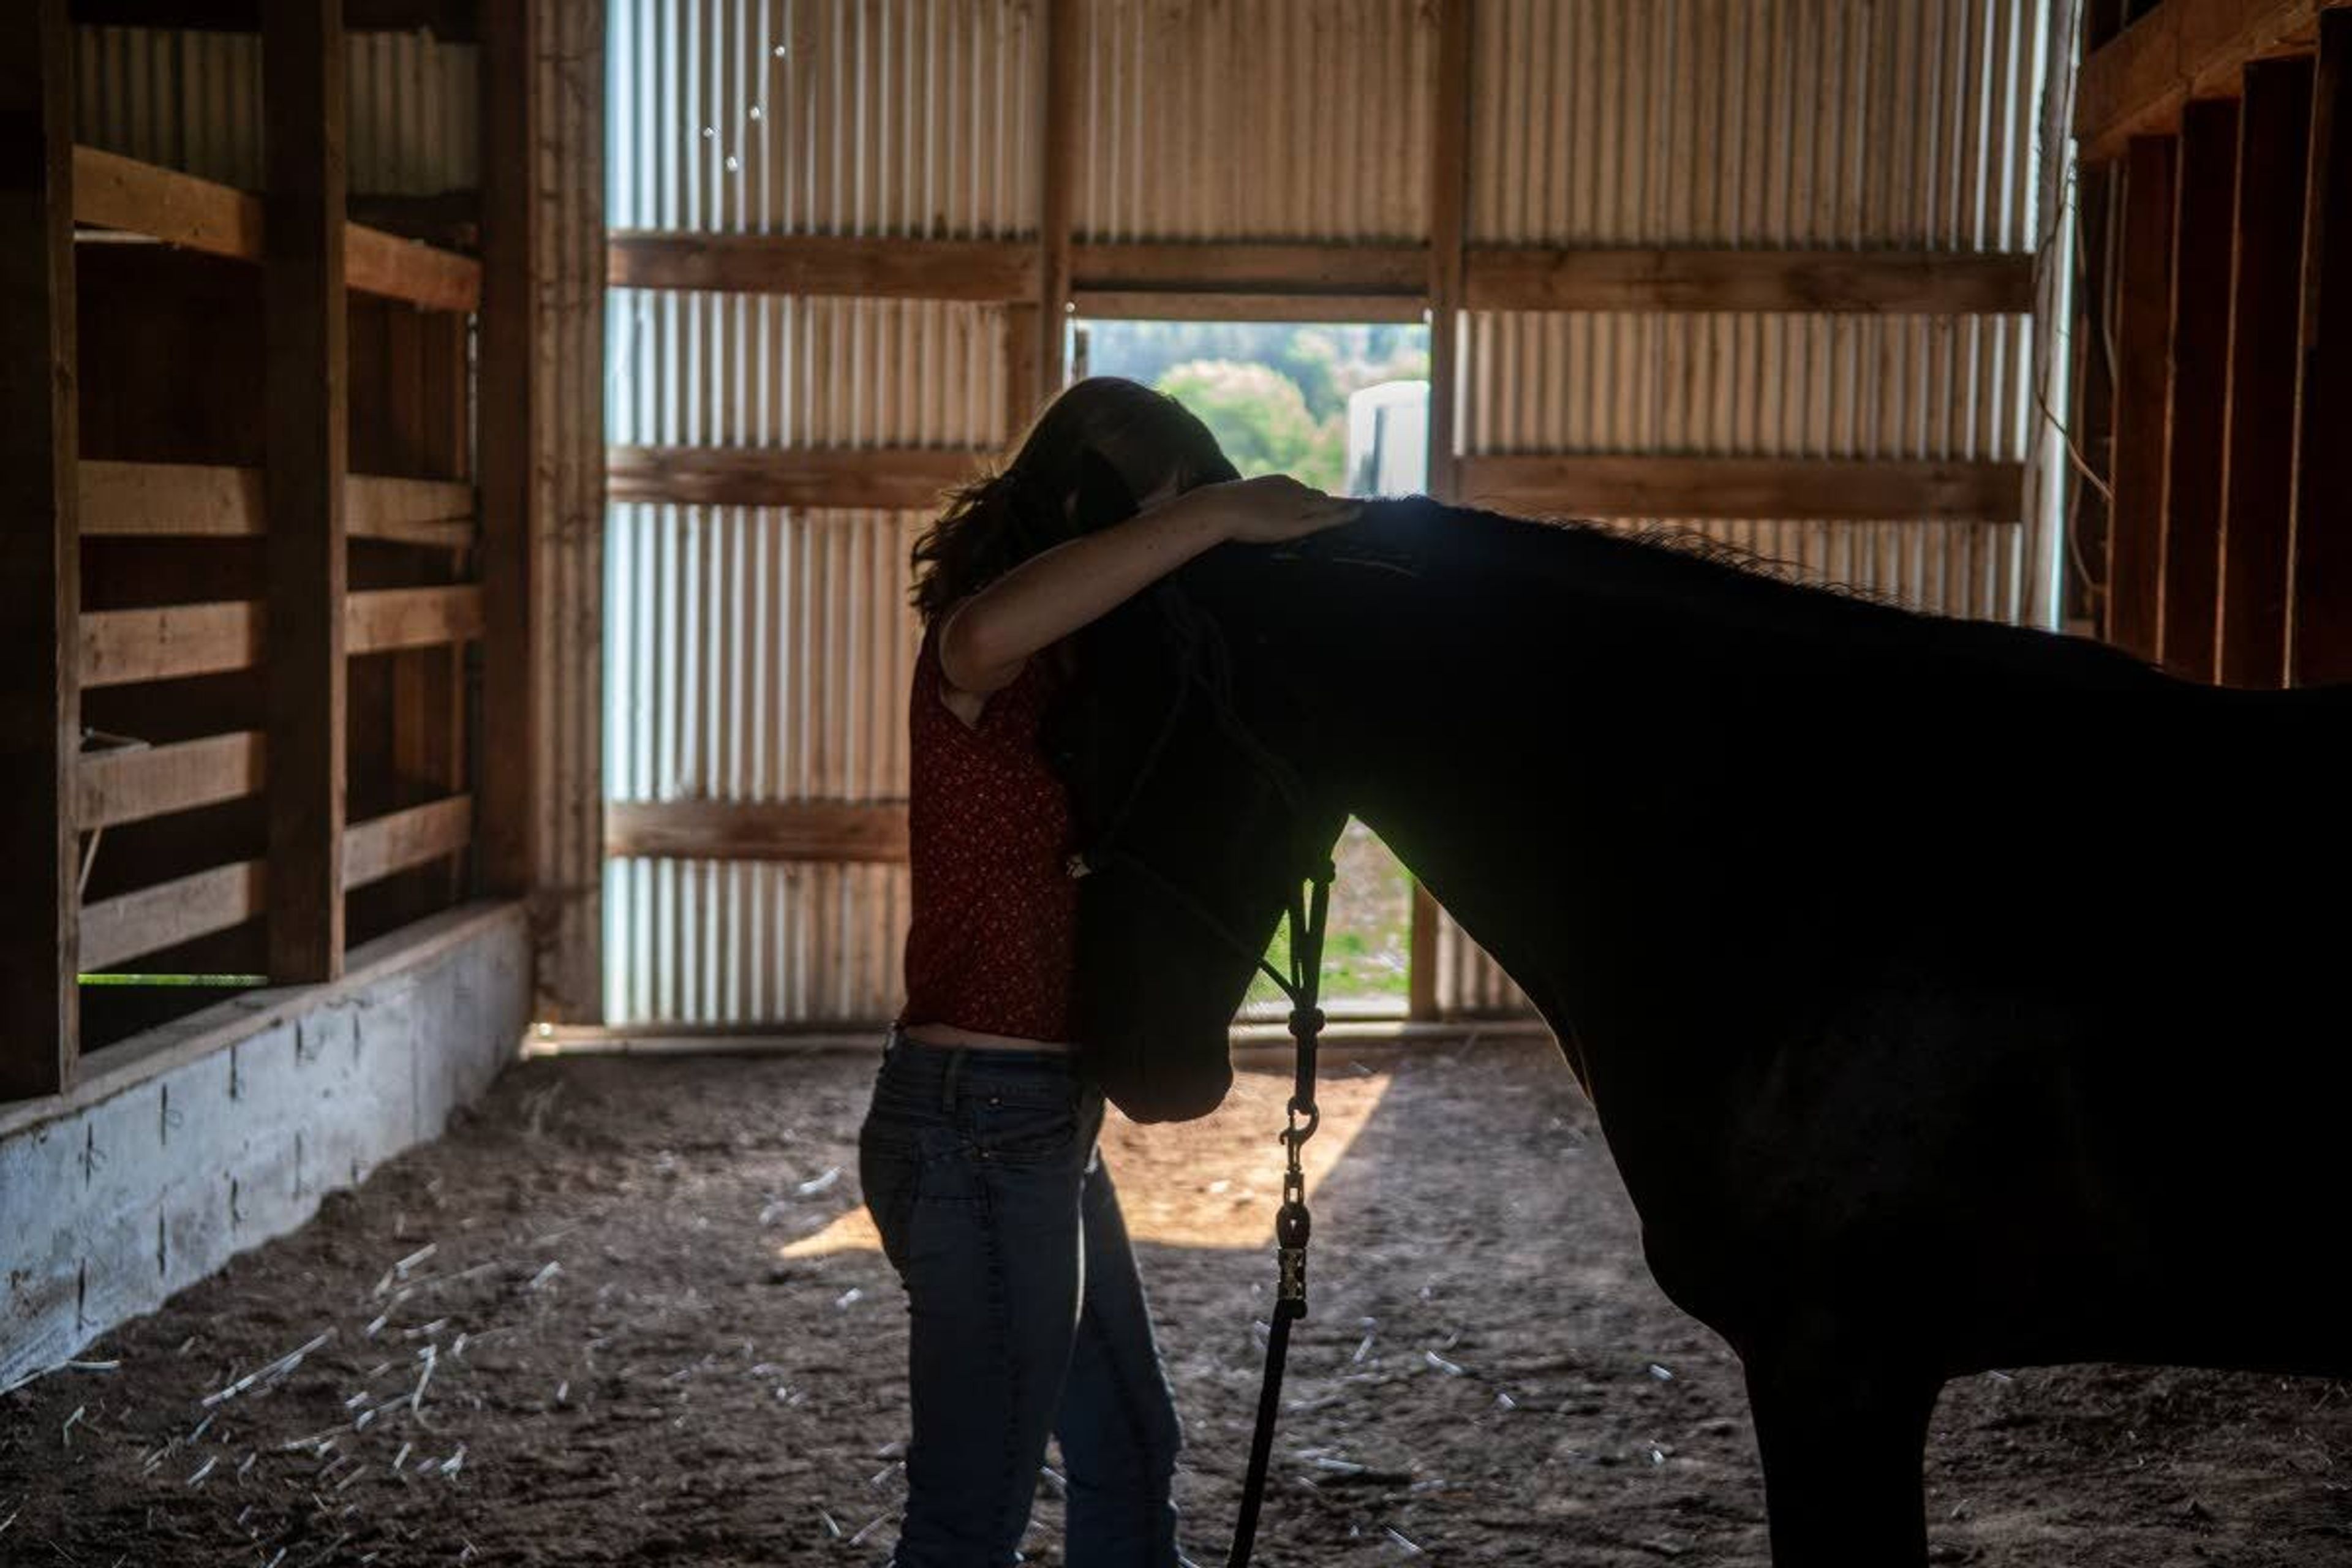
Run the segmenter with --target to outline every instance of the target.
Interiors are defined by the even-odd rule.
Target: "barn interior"
[[[2104,640],[2193,682],[2271,689],[2352,680],[2352,108],[2347,0],[18,0],[0,9],[0,746],[8,888],[0,914],[0,1562],[241,1563],[881,1562],[905,1491],[904,1304],[857,1193],[857,1120],[900,989],[908,883],[908,548],[938,506],[1128,330],[1150,324],[1247,435],[1279,416],[1348,488],[1700,534],[1921,610]],[[1595,1117],[1526,996],[1431,896],[1359,834],[1341,880],[1360,890],[1364,983],[1326,1033],[1324,1126],[1309,1154],[1320,1297],[1292,1355],[1263,1560],[1766,1563],[1770,1559],[1738,1359],[1659,1293]],[[2013,1369],[1948,1389],[1928,1450],[1929,1532],[1937,1562],[2352,1563],[2352,1398],[2322,1379],[2104,1365]],[[1201,1122],[1105,1127],[1188,1432],[1178,1496],[1192,1557],[1221,1551],[1237,1498],[1265,1335],[1287,1041],[1275,1007],[1235,1018],[1236,1093]],[[2103,811],[2035,756],[2015,784],[2096,836]],[[1058,1563],[1065,1482],[1049,1460],[1024,1554]],[[1250,364],[1216,331],[1273,322],[1287,334]],[[2017,894],[2066,900],[2061,865]]]

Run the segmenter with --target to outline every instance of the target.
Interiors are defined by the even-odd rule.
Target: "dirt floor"
[[[882,1563],[902,1497],[904,1298],[873,1245],[856,1189],[855,1142],[874,1058],[566,1058],[521,1063],[444,1140],[385,1166],[306,1226],[91,1347],[86,1362],[0,1397],[0,1561],[9,1564]],[[1663,1300],[1639,1259],[1633,1215],[1587,1109],[1549,1045],[1488,1043],[1381,1064],[1334,1050],[1313,1170],[1314,1312],[1297,1335],[1260,1563],[1764,1563],[1761,1493],[1737,1367],[1718,1342]],[[2352,1389],[2315,1381],[2086,1367],[1971,1379],[1946,1393],[1927,1478],[1937,1561],[2021,1565],[2352,1564]],[[1192,1557],[1223,1562],[1255,1391],[1284,1080],[1254,1071],[1217,1118],[1181,1128],[1106,1130],[1188,1430],[1180,1495]],[[1059,1563],[1060,1509],[1052,1475],[1042,1478],[1028,1560]]]

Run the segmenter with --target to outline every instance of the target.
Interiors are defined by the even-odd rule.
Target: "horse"
[[[2352,1317],[2333,1288],[2352,1182],[2339,1139],[2352,1093],[2343,973],[2352,945],[2352,856],[2337,744],[2352,731],[2352,686],[2263,692],[2194,686],[2086,638],[1918,614],[1864,594],[1791,582],[1726,550],[1408,499],[1369,502],[1358,521],[1284,545],[1220,544],[1079,633],[1076,676],[1048,732],[1085,841],[1118,841],[1078,881],[1076,1029],[1084,1067],[1135,1121],[1189,1120],[1215,1108],[1232,1084],[1227,1029],[1275,926],[1350,813],[1364,820],[1528,994],[1594,1107],[1641,1222],[1645,1261],[1668,1298],[1723,1337],[1743,1363],[1779,1568],[1927,1561],[1921,1474],[1929,1414],[1947,1379],[2015,1366],[2094,1361],[2352,1374]]]

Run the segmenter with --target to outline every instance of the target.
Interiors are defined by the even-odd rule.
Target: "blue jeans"
[[[908,1494],[893,1568],[997,1568],[1018,1562],[1050,1430],[1060,1441],[1067,1484],[1066,1560],[1070,1568],[1179,1568],[1171,1481],[1182,1436],[1111,1178],[1097,1150],[1104,1098],[1063,1053],[946,1047],[914,1040],[892,1030],[860,1134],[859,1169],[865,1200],[908,1297],[911,1435],[906,1458]]]

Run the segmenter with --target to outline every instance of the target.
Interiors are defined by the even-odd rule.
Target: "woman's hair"
[[[1045,549],[1135,515],[1139,501],[1173,476],[1180,490],[1240,477],[1206,426],[1174,398],[1132,381],[1107,376],[1080,380],[1055,397],[1036,417],[1012,459],[997,471],[952,492],[944,513],[917,540],[910,553],[915,574],[911,601],[926,626],[953,604]]]

